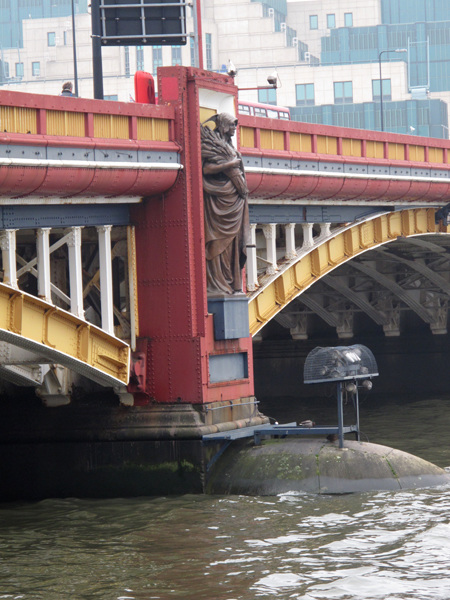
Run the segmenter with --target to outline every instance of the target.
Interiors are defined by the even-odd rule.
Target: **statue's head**
[[[219,113],[216,118],[216,127],[219,131],[222,136],[226,136],[230,138],[234,135],[238,123],[238,119],[234,116],[228,113]]]

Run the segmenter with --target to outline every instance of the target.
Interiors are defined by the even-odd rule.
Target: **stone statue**
[[[241,155],[233,146],[231,140],[236,130],[237,119],[228,113],[219,113],[201,125],[201,137],[204,201],[207,284],[208,296],[242,293],[242,270],[246,261],[246,247],[249,229],[248,208],[247,196],[248,192]],[[204,124],[212,120],[215,124],[214,131]]]

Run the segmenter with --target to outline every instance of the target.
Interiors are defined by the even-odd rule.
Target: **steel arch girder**
[[[0,340],[28,351],[42,358],[42,362],[55,362],[106,387],[126,386],[129,378],[130,350],[128,344],[78,317],[40,299],[0,283]]]
[[[446,234],[450,233],[450,226],[443,227],[435,224],[435,208],[419,208],[387,213],[369,218],[334,231],[331,236],[304,252],[300,252],[298,257],[288,262],[259,288],[249,295],[249,312],[250,332],[253,336],[278,313],[293,300],[332,270],[365,252],[393,241],[399,237],[406,238],[413,236],[442,233]]]

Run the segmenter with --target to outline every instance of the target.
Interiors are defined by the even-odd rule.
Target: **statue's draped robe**
[[[246,261],[246,247],[249,229],[247,191],[242,161],[240,167],[234,167],[226,171],[211,175],[204,173],[203,180],[204,197],[207,285],[208,294],[231,294],[235,292],[242,292],[242,270]],[[234,158],[240,158],[240,154],[229,144],[230,151]],[[221,160],[217,160],[211,164],[218,164]],[[203,159],[204,166],[208,159]],[[218,136],[219,132],[214,132]]]

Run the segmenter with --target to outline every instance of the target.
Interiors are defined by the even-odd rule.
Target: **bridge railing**
[[[328,126],[289,121],[251,117],[239,115],[240,147],[244,155],[268,155],[286,157],[286,153],[293,153],[304,158],[320,155],[321,160],[334,159],[338,156],[345,160],[369,159],[371,163],[379,161],[405,161],[417,163],[448,165],[450,161],[449,148],[449,141],[431,138],[419,138],[414,136]]]
[[[4,134],[16,134],[51,136],[67,136],[73,138],[91,138],[95,140],[121,140],[125,143],[150,141],[155,142],[168,142],[174,140],[174,109],[169,106],[162,106],[120,102],[24,93],[20,92],[0,91],[0,131]]]

